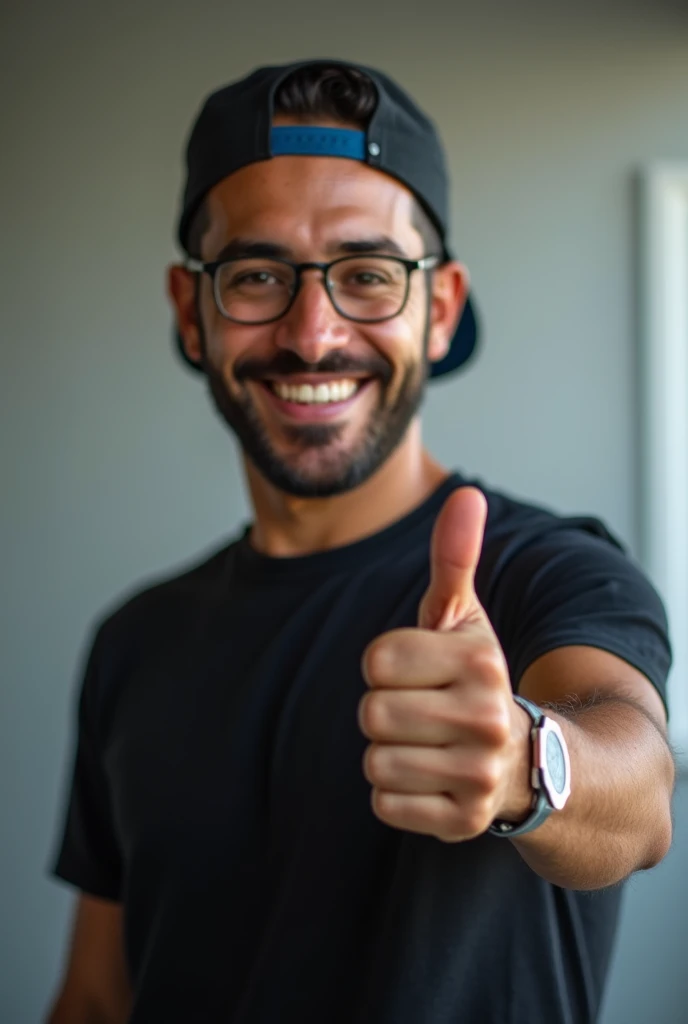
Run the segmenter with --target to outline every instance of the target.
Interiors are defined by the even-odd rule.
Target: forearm
[[[671,820],[670,805],[674,776],[674,764],[669,747],[661,729],[646,711],[632,701],[616,696],[600,696],[582,705],[571,704],[548,707],[546,712],[560,723],[566,737],[571,759],[572,791],[565,809],[555,813],[539,828],[512,841],[524,859],[539,875],[562,887],[581,889],[601,888],[618,882],[636,870],[652,867],[662,859],[671,843]]]
[[[79,998],[60,997],[49,1012],[45,1024],[125,1024],[126,1017],[115,1014],[99,1005],[95,1001]]]

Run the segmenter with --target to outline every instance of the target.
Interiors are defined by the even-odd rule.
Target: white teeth
[[[325,383],[320,383],[315,386],[308,384],[290,384],[279,381],[272,382],[272,388],[277,395],[284,400],[304,404],[323,404],[343,401],[351,397],[360,388],[360,382],[352,379],[341,379]]]

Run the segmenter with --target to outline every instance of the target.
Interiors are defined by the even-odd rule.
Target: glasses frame
[[[413,260],[382,253],[362,253],[340,257],[328,262],[317,262],[311,261],[298,263],[284,259],[268,257],[270,263],[276,263],[290,267],[294,271],[295,277],[290,299],[287,306],[279,315],[256,321],[239,320],[227,314],[223,308],[218,293],[218,269],[227,264],[243,262],[247,259],[261,260],[259,256],[236,257],[208,262],[190,258],[184,264],[187,270],[194,273],[207,273],[211,278],[215,303],[220,314],[231,322],[247,326],[257,326],[275,322],[286,316],[292,307],[301,288],[304,270],[319,270],[322,274],[321,281],[333,307],[340,316],[352,322],[373,324],[385,322],[399,316],[403,311],[409,298],[411,273],[416,270],[430,270],[441,264],[442,260],[440,256],[433,254]],[[365,258],[366,256],[393,261],[403,266],[406,272],[406,286],[403,300],[399,309],[394,314],[375,318],[359,318],[350,316],[339,308],[333,294],[329,274],[332,267],[347,261]]]

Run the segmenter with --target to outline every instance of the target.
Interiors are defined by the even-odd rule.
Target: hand
[[[495,818],[519,821],[528,815],[532,795],[529,783],[529,715],[514,702],[504,654],[475,592],[474,577],[482,546],[487,509],[485,497],[475,488],[463,487],[452,493],[439,514],[432,537],[430,583],[420,605],[417,628],[396,629],[378,637],[366,648],[361,665],[370,690],[359,703],[359,725],[370,742],[363,760],[364,775],[372,785],[372,809],[381,821],[398,828],[431,835],[449,843],[468,839],[485,832]]]

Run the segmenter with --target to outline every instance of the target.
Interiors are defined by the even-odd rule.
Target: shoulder
[[[191,608],[216,602],[220,599],[226,584],[229,566],[236,546],[235,542],[214,551],[200,560],[160,578],[150,580],[136,588],[114,608],[106,612],[102,619],[101,632],[119,634],[134,628],[142,621],[149,629],[162,616],[167,627],[177,616],[187,614]]]
[[[518,679],[528,664],[545,651],[568,645],[596,646],[614,653],[640,669],[662,692],[670,662],[670,648],[666,615],[662,600],[640,566],[601,520],[588,516],[565,516],[481,487],[488,500],[488,517],[482,554],[476,577],[476,589],[511,662],[513,678]]]
[[[584,515],[568,516],[559,514],[542,506],[526,502],[476,484],[484,493],[488,502],[488,513],[483,548],[476,582],[488,600],[505,586],[516,587],[521,595],[546,588],[553,599],[555,584],[574,591],[578,585],[588,588],[602,581],[612,585],[615,580],[636,590],[642,599],[654,602],[659,600],[644,572],[622,543],[599,518]]]
[[[509,576],[524,573],[530,576],[541,566],[580,559],[587,564],[597,564],[604,567],[618,566],[622,573],[626,567],[632,574],[639,571],[628,554],[623,544],[600,518],[589,515],[562,515],[544,506],[526,501],[485,487],[478,481],[470,482],[484,493],[488,503],[488,515],[477,581],[483,590],[491,591]]]
[[[114,678],[122,675],[135,664],[143,664],[151,652],[178,652],[199,634],[199,624],[226,600],[231,565],[237,543],[235,541],[171,574],[146,581],[99,615],[91,632],[85,676],[85,688],[103,693]]]
[[[564,533],[568,543],[572,537],[577,537],[582,541],[588,537],[602,542],[603,547],[609,547],[624,553],[624,546],[601,519],[590,515],[563,515],[543,505],[533,503],[484,487],[481,483],[476,483],[486,497],[488,504],[488,516],[485,535],[486,544],[495,549],[506,549],[511,555],[533,543],[547,537],[555,541]]]

